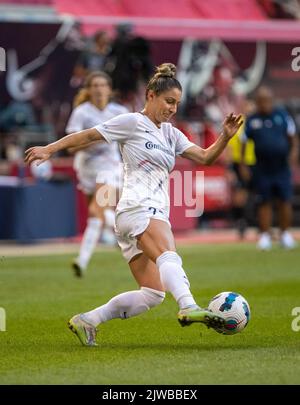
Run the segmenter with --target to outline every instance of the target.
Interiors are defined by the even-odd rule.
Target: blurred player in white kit
[[[115,198],[122,183],[122,165],[117,142],[110,143],[96,143],[84,149],[80,147],[70,148],[70,152],[75,153],[74,166],[79,183],[79,187],[86,196],[88,203],[88,220],[83,236],[78,257],[73,261],[72,266],[76,276],[81,277],[86,271],[88,264],[102,232],[106,232],[106,238],[114,243],[114,236],[113,229],[115,220],[114,207],[117,202]],[[84,86],[75,97],[73,110],[66,127],[67,134],[84,130],[104,122],[120,114],[129,112],[126,108],[116,103],[110,101],[112,93],[110,77],[105,72],[95,71],[88,75],[85,81]]]

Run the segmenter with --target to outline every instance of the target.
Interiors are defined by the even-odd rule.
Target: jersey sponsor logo
[[[165,148],[160,145],[152,143],[151,141],[147,141],[145,144],[146,148],[149,150],[157,149],[171,156],[175,156],[174,155],[172,152]]]

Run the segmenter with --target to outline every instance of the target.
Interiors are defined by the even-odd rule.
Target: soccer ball
[[[222,292],[212,298],[208,306],[208,309],[221,315],[226,318],[226,322],[224,327],[216,330],[220,333],[227,335],[235,334],[242,331],[247,325],[250,319],[250,308],[248,303],[244,297],[237,293],[231,292]]]

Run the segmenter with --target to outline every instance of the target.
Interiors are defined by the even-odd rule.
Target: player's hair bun
[[[157,79],[161,77],[164,77],[175,78],[176,74],[176,67],[174,64],[170,63],[163,63],[156,68],[156,72],[154,77]]]
[[[176,78],[176,66],[171,63],[163,63],[157,67],[154,76],[150,79],[146,89],[146,99],[150,90],[155,91],[153,92],[157,95],[163,94],[162,93],[171,89],[176,88],[182,91],[182,87]]]

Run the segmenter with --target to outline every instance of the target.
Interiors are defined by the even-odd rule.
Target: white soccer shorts
[[[167,223],[171,227],[169,220],[165,212],[162,210],[157,209],[153,207],[146,208],[142,207],[140,208],[127,211],[120,212],[116,214],[116,221],[115,230],[117,238],[117,241],[121,249],[123,256],[128,263],[135,256],[143,252],[137,246],[137,241],[136,237],[144,232],[147,228],[151,219],[156,219],[161,220]]]

